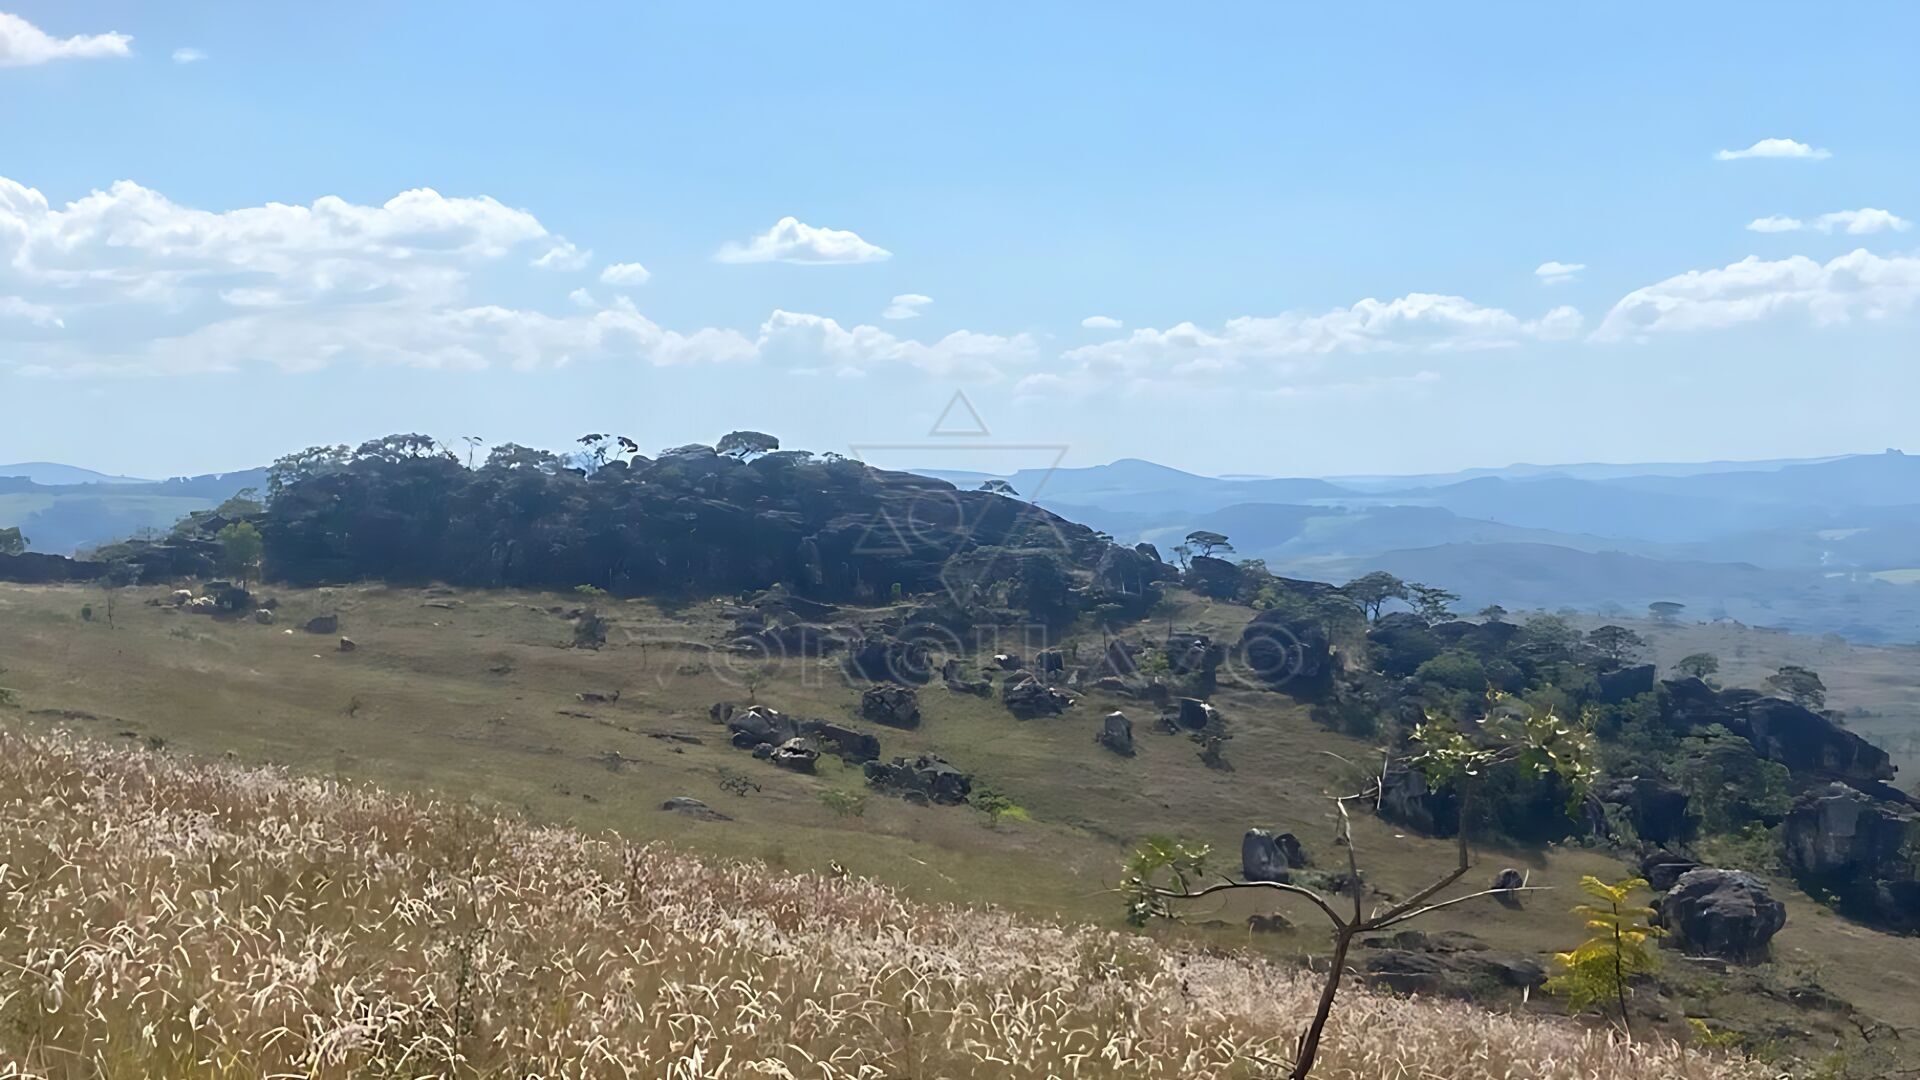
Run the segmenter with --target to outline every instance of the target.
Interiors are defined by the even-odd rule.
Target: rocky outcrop
[[[1670,931],[1665,943],[1693,955],[1711,956],[1738,962],[1749,962],[1765,958],[1771,938],[1786,924],[1786,908],[1759,878],[1742,871],[1702,867],[1685,872],[1658,902],[1657,923]]]
[[[803,726],[807,732],[823,749],[853,764],[862,764],[879,758],[881,750],[878,738],[869,732],[863,732],[849,726],[830,722],[809,722]]]
[[[1239,646],[1246,670],[1262,685],[1271,689],[1285,689],[1299,696],[1316,696],[1330,685],[1334,672],[1331,643],[1324,625],[1319,621],[1288,616],[1283,609],[1274,609],[1255,616],[1242,631]]]
[[[914,759],[896,758],[890,763],[870,762],[865,766],[865,775],[869,784],[875,788],[920,804],[934,803],[946,805],[965,803],[972,790],[972,778],[941,758],[933,755],[922,755]]]
[[[1197,732],[1217,728],[1222,722],[1221,712],[1213,705],[1200,699],[1187,697],[1178,699],[1176,704],[1175,719],[1180,729],[1190,732]]]
[[[1125,757],[1132,757],[1135,753],[1132,724],[1122,711],[1112,711],[1104,717],[1100,733],[1096,737],[1096,741],[1115,753]]]
[[[1748,740],[1763,757],[1783,764],[1796,773],[1841,780],[1861,789],[1891,781],[1896,773],[1887,753],[1821,715],[1787,700],[1742,689],[1716,690],[1695,678],[1666,681],[1669,723],[1680,729],[1702,729],[1718,723]]]
[[[1781,826],[1782,846],[1788,868],[1811,890],[1836,895],[1847,913],[1880,926],[1901,931],[1920,929],[1920,885],[1915,882],[1916,868],[1907,850],[1920,815],[1905,805],[1879,801],[1844,783],[1835,782],[1806,792],[1794,804]]]
[[[702,801],[691,797],[681,796],[667,799],[661,805],[661,810],[700,820],[717,821],[727,821],[732,820],[729,816],[714,809]]]
[[[1652,692],[1654,688],[1656,669],[1653,664],[1644,664],[1600,673],[1596,678],[1595,700],[1602,704],[1619,704],[1639,695]]]
[[[929,681],[932,675],[930,655],[920,642],[899,639],[883,633],[864,635],[851,643],[843,665],[849,676],[871,681],[921,685]]]
[[[940,676],[945,687],[951,692],[981,696],[991,695],[992,685],[991,680],[984,678],[969,678],[966,673],[959,659],[950,657],[942,665]]]
[[[1238,595],[1243,584],[1243,574],[1239,567],[1230,561],[1209,556],[1196,555],[1191,559],[1184,583],[1197,594],[1214,599],[1232,599]]]
[[[1382,779],[1380,810],[1382,816],[1431,836],[1453,836],[1459,826],[1459,805],[1457,796],[1451,792],[1436,792],[1430,786],[1424,772],[1397,764],[1386,771]]]
[[[1009,678],[1002,688],[1002,702],[1014,715],[1024,719],[1059,715],[1074,703],[1073,697],[1065,691],[1049,687],[1031,675],[1023,674]]]
[[[340,621],[337,613],[312,617],[301,627],[304,631],[311,634],[326,635],[338,634]]]
[[[916,693],[912,688],[895,684],[883,684],[868,688],[863,692],[860,707],[861,718],[887,726],[909,729],[917,727],[922,719]]]
[[[1548,971],[1539,960],[1523,954],[1492,950],[1481,939],[1459,932],[1426,933],[1409,930],[1378,938],[1363,939],[1362,944],[1367,950],[1359,964],[1364,981],[1370,986],[1405,993],[1463,999],[1483,999],[1489,989],[1531,993],[1545,983]]]
[[[1666,845],[1683,841],[1691,837],[1698,823],[1690,811],[1688,795],[1676,785],[1656,778],[1632,777],[1615,781],[1600,792],[1600,798],[1605,802],[1622,807],[1637,837],[1649,843]]]
[[[819,752],[803,738],[793,738],[773,748],[768,758],[773,764],[796,772],[814,773]]]
[[[1643,856],[1640,861],[1640,874],[1655,892],[1663,893],[1671,889],[1684,874],[1704,865],[1694,859],[1667,851],[1654,851]]]

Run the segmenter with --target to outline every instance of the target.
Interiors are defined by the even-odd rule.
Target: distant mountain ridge
[[[0,465],[0,478],[17,478],[48,486],[60,486],[84,484],[136,484],[153,482],[137,478],[111,475],[75,466],[49,462],[26,462]]]

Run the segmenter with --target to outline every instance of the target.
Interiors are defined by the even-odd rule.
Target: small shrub
[[[835,788],[822,791],[819,796],[821,803],[838,816],[843,817],[863,817],[868,803],[868,796],[864,792]]]

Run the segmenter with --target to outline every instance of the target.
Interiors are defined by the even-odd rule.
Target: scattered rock
[[[336,634],[339,629],[340,621],[337,614],[328,614],[314,617],[306,622],[302,628],[305,632],[313,634],[328,635]]]
[[[1658,923],[1670,931],[1667,943],[1690,954],[1710,956],[1745,963],[1765,957],[1770,939],[1786,924],[1786,906],[1772,897],[1764,882],[1743,871],[1701,867],[1681,875],[1671,890],[1658,902]]]
[[[905,641],[882,634],[864,636],[851,644],[844,666],[849,675],[867,680],[917,685],[925,684],[931,678],[930,659],[925,647],[917,642]]]
[[[914,759],[896,758],[890,763],[868,762],[864,768],[869,785],[915,802],[957,805],[966,802],[972,788],[972,778],[938,756],[922,755]]]
[[[1114,711],[1107,714],[1103,720],[1102,728],[1096,739],[1101,745],[1116,753],[1126,757],[1134,756],[1135,752],[1131,721],[1121,711]]]
[[[1496,901],[1505,907],[1516,910],[1522,907],[1521,895],[1515,891],[1524,887],[1526,880],[1525,875],[1517,868],[1504,868],[1496,876],[1491,887],[1496,890],[1500,890],[1495,897]]]
[[[851,763],[862,764],[878,759],[882,750],[878,738],[870,733],[861,731],[845,725],[828,722],[811,722],[805,725],[809,735],[821,744],[822,748]]]
[[[617,690],[610,693],[584,691],[575,693],[576,700],[585,704],[617,704],[621,696],[621,691]]]
[[[1058,649],[1046,649],[1035,655],[1035,665],[1038,671],[1044,675],[1049,675],[1064,672],[1066,663],[1064,653]]]
[[[1197,732],[1214,728],[1221,719],[1220,711],[1209,703],[1195,698],[1178,698],[1176,718],[1180,728],[1190,732]]]
[[[1247,927],[1250,932],[1259,933],[1277,933],[1290,931],[1293,927],[1292,922],[1280,913],[1262,914],[1256,913],[1249,916],[1247,920]]]
[[[916,691],[909,687],[888,683],[871,687],[863,692],[860,707],[861,717],[875,723],[901,728],[916,728],[921,720]]]
[[[943,664],[940,674],[945,687],[952,692],[970,694],[978,696],[987,696],[991,694],[992,684],[988,678],[970,679],[966,677],[959,659],[950,657]]]
[[[1029,674],[1009,679],[1002,687],[1002,702],[1015,715],[1023,719],[1045,716],[1057,716],[1073,704],[1073,697],[1065,691],[1049,687]]]
[[[809,745],[805,739],[793,738],[781,744],[770,752],[769,758],[775,765],[795,771],[809,773],[814,772],[819,755],[819,751]]]
[[[661,804],[661,810],[675,813],[701,820],[716,821],[730,821],[730,817],[712,808],[707,804],[695,798],[682,796],[670,798]]]
[[[254,610],[253,617],[255,622],[261,625],[272,625],[275,621],[276,616],[274,610],[263,608]]]
[[[344,636],[339,639],[338,648],[341,653],[348,653],[357,651],[358,647],[357,643],[350,638]]]

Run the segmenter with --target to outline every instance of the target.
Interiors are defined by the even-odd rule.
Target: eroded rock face
[[[936,755],[922,755],[914,759],[896,758],[889,764],[877,761],[866,763],[865,773],[868,783],[877,789],[900,796],[912,802],[956,805],[966,802],[972,787],[971,777]]]
[[[1450,792],[1436,792],[1429,786],[1426,776],[1417,769],[1396,767],[1388,770],[1383,777],[1380,807],[1382,816],[1432,836],[1452,836],[1458,830],[1459,808],[1457,796]]]
[[[1658,904],[1658,922],[1670,931],[1667,943],[1691,954],[1711,956],[1738,962],[1749,962],[1765,958],[1771,938],[1786,924],[1786,908],[1757,877],[1742,871],[1702,867],[1683,873]]]
[[[1698,820],[1691,814],[1687,793],[1672,783],[1649,777],[1634,777],[1615,781],[1600,794],[1603,801],[1623,807],[1637,837],[1653,844],[1666,845],[1685,840],[1693,834]]]
[[[1904,804],[1877,800],[1846,784],[1837,782],[1803,793],[1782,823],[1782,844],[1788,868],[1809,888],[1839,896],[1843,912],[1887,929],[1904,932],[1920,929],[1920,882],[1915,881],[1915,867],[1905,851],[1920,814]]]
[[[1331,683],[1334,671],[1331,643],[1322,620],[1289,617],[1281,608],[1256,615],[1241,632],[1240,649],[1246,667],[1259,682],[1269,688],[1286,690],[1296,695],[1312,697],[1325,690]]]
[[[1132,757],[1135,753],[1132,724],[1122,711],[1112,711],[1105,716],[1097,741],[1110,750],[1125,757]]]
[[[1669,720],[1677,726],[1699,730],[1717,723],[1747,739],[1764,758],[1784,764],[1792,771],[1843,780],[1863,789],[1893,780],[1896,773],[1887,753],[1821,715],[1785,699],[1769,697],[1748,689],[1715,690],[1697,678],[1667,680]]]
[[[860,713],[863,718],[876,723],[899,728],[916,728],[922,720],[916,692],[909,687],[892,684],[883,684],[866,689],[862,695]]]

